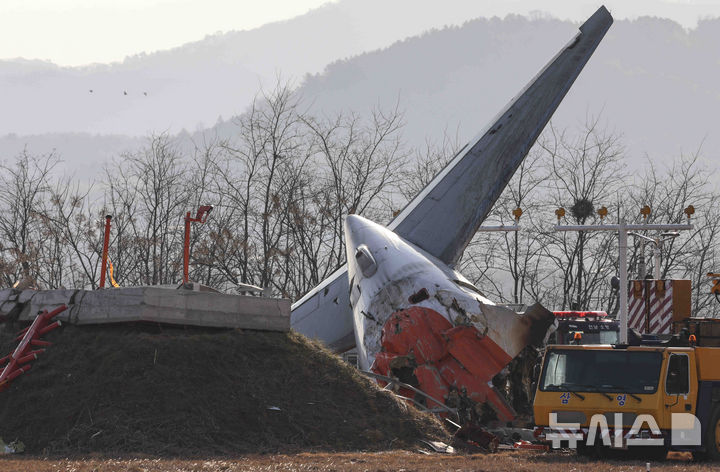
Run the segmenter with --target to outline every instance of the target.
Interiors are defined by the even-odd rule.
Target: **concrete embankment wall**
[[[68,309],[56,318],[62,321],[77,325],[102,324],[124,322],[151,322],[208,327],[220,327],[275,331],[290,331],[290,301],[286,299],[267,298],[151,286],[140,286],[97,290],[18,290],[10,289],[0,290],[0,318],[14,318],[23,321],[33,319],[40,310],[51,310],[63,304],[68,305]]]

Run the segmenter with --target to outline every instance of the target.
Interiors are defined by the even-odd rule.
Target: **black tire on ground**
[[[595,447],[591,447],[584,444],[578,444],[576,449],[576,453],[579,455],[587,457],[595,457]]]
[[[643,447],[636,447],[634,451],[634,457],[647,460],[654,461],[664,461],[667,457],[668,452],[668,448],[664,446],[653,446],[649,447],[645,446]]]
[[[588,446],[584,444],[578,444],[577,451],[576,449],[577,454],[586,457],[596,459],[603,459],[609,454],[610,448],[605,446],[599,445]]]

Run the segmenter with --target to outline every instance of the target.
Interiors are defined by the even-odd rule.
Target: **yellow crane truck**
[[[676,335],[669,341],[652,340],[631,345],[552,345],[547,347],[538,378],[534,403],[534,413],[537,438],[553,443],[553,447],[576,447],[580,454],[602,453],[609,448],[631,449],[662,457],[670,450],[689,451],[698,459],[720,460],[720,347],[703,347],[696,345],[696,337],[685,332],[684,337]]]

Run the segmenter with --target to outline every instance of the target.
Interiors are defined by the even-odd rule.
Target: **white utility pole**
[[[602,221],[608,210],[604,207],[597,211],[601,218],[601,225],[562,225],[558,223],[565,213],[563,208],[557,210],[558,224],[553,227],[557,231],[612,231],[618,233],[619,249],[618,265],[620,284],[620,315],[619,322],[620,334],[619,344],[627,344],[628,340],[628,285],[627,262],[627,236],[630,231],[668,231],[691,230],[693,225],[689,223],[690,217],[694,212],[692,205],[684,210],[688,220],[688,224],[628,224],[623,221],[618,224],[603,224]],[[643,212],[644,218],[648,216]]]
[[[497,226],[480,226],[477,231],[478,232],[518,232],[521,228],[517,225],[499,225]]]
[[[516,222],[512,225],[483,226],[480,226],[477,231],[478,232],[519,232],[521,228],[519,226],[519,220],[523,212],[519,207],[512,211],[512,214]]]

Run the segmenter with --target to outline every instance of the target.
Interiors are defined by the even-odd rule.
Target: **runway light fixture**
[[[519,222],[519,220],[523,213],[522,209],[519,206],[512,211],[512,214],[517,222]]]
[[[691,216],[695,213],[695,209],[693,205],[690,205],[684,209],[684,212],[687,216],[688,221],[690,220]]]
[[[608,214],[608,209],[604,206],[601,207],[601,208],[597,210],[597,213],[602,221]]]

